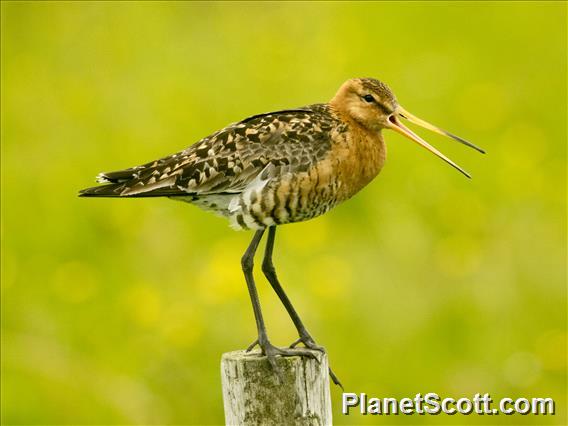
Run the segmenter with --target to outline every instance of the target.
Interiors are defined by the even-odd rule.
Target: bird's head
[[[370,78],[355,78],[347,81],[342,85],[330,103],[336,109],[369,131],[379,132],[383,129],[390,129],[394,130],[415,142],[442,159],[468,177],[471,176],[460,167],[405,126],[400,119],[402,118],[429,130],[451,138],[480,152],[485,153],[482,149],[463,139],[437,127],[409,113],[399,105],[396,98],[388,86],[378,80]]]

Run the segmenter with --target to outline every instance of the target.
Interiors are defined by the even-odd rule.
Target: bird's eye
[[[364,96],[363,97],[363,98],[366,102],[371,103],[375,101],[375,100],[372,95],[368,94]]]

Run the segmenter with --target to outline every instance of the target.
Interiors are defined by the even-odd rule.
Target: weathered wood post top
[[[299,356],[289,357],[277,357],[277,363],[280,368],[282,380],[280,381],[267,360],[258,350],[247,353],[241,350],[223,354],[221,364],[224,406],[226,424],[231,426],[252,425],[313,425],[323,426],[332,424],[332,417],[327,355],[318,351],[312,351],[318,360]]]

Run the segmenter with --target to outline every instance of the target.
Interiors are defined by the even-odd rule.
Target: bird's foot
[[[300,348],[280,348],[273,345],[267,340],[262,342],[257,339],[246,349],[246,352],[250,352],[257,344],[260,347],[262,355],[266,356],[273,370],[276,372],[279,382],[283,383],[283,376],[281,370],[276,361],[276,356],[288,357],[293,356],[305,356],[314,359],[319,363],[319,358],[309,350]]]
[[[290,345],[290,348],[295,348],[298,344],[302,343],[306,348],[319,351],[325,354],[325,348],[317,344],[311,336],[307,332],[301,336],[297,340]],[[344,390],[343,386],[333,371],[329,367],[329,374],[334,384],[339,386],[343,390]]]
[[[306,333],[306,334],[300,337],[290,345],[289,349],[283,349],[272,346],[269,342],[269,345],[279,351],[289,351],[289,355],[282,355],[285,356],[303,355],[297,351],[300,351],[309,354],[308,356],[315,358],[313,353],[296,348],[298,344],[302,343],[306,348],[324,353],[326,352],[324,347],[317,344],[310,335]],[[334,384],[338,386],[343,390],[345,389],[335,374],[329,367],[329,374]],[[267,356],[271,364],[279,376],[280,374],[278,369],[273,362],[274,358],[271,359],[266,353],[266,351],[261,347],[261,353]],[[245,351],[249,352],[259,344],[259,340],[257,338]]]

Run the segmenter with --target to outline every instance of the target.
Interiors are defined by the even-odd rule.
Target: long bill
[[[439,134],[453,139],[467,146],[476,150],[481,153],[485,154],[485,151],[470,142],[459,137],[451,133],[437,127],[413,115],[401,107],[399,106],[397,109],[397,114],[402,117],[415,124],[434,132]]]
[[[391,129],[396,131],[406,137],[410,139],[440,158],[466,176],[466,177],[471,178],[471,175],[439,151],[417,135],[401,123],[396,114],[394,114],[389,117],[390,127]],[[398,114],[406,118],[407,118],[405,111],[400,108],[399,109],[404,115]]]

